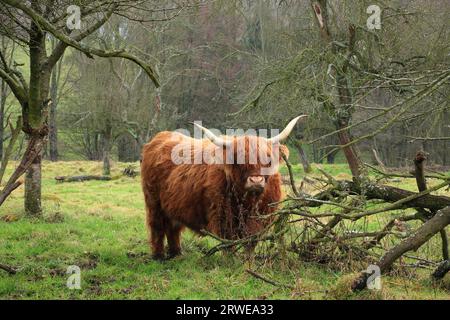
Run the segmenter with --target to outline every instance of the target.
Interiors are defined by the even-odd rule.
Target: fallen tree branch
[[[55,177],[55,180],[59,182],[80,182],[94,180],[104,181],[108,181],[112,179],[111,178],[110,176],[105,176],[87,175],[84,175],[80,176],[59,176]]]
[[[366,211],[356,208],[353,209],[359,213],[354,214],[334,212],[313,214],[308,213],[302,210],[291,208],[279,210],[277,213],[290,213],[306,217],[314,218],[333,217],[338,216],[344,219],[357,220],[364,217],[384,212],[398,209],[406,207],[415,207],[430,208],[433,212],[433,208],[440,209],[442,204],[450,205],[450,198],[443,196],[439,196],[429,195],[430,192],[438,190],[449,185],[450,181],[446,181],[422,192],[417,193],[393,187],[381,185],[371,184],[363,188],[351,181],[338,181],[337,190],[342,191],[352,192],[365,196],[369,199],[381,199],[390,202],[395,199],[399,199],[389,205],[381,208]],[[322,201],[312,201],[320,205],[329,203]],[[298,206],[309,206],[305,203],[301,202]],[[389,193],[388,191],[396,192],[394,195]]]
[[[14,268],[10,266],[3,264],[0,263],[0,269],[3,270],[12,275],[17,273],[17,270]]]
[[[417,193],[395,187],[384,185],[380,185],[372,183],[368,183],[363,186],[352,181],[339,181],[338,191],[344,191],[353,192],[360,195],[364,195],[368,199],[379,199],[399,205],[405,205],[408,207],[413,207],[426,208],[437,211],[450,205],[450,197],[431,195],[429,193],[450,185],[450,181],[447,180],[439,184],[420,193]]]
[[[416,250],[429,240],[433,236],[446,227],[450,222],[450,206],[440,210],[429,220],[416,230],[412,236],[405,239],[399,244],[391,249],[381,258],[377,264],[382,274],[388,271],[392,266],[395,261],[405,253],[411,250]],[[363,271],[352,284],[352,290],[363,290],[366,286],[367,280],[370,275]]]
[[[275,219],[261,231],[255,234],[239,239],[231,240],[222,238],[212,233],[207,230],[201,230],[202,235],[207,235],[220,242],[220,243],[209,250],[205,255],[210,256],[219,251],[235,247],[241,247],[247,244],[250,244],[256,242],[263,241],[267,241],[277,239],[284,233],[287,231],[284,229],[281,230],[272,234],[264,235],[272,226],[274,226],[278,219]]]

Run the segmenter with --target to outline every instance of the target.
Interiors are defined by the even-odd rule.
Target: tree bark
[[[106,125],[103,138],[103,175],[108,176],[110,175],[111,166],[110,163],[111,139],[112,141],[112,129],[111,124],[109,119],[106,120]]]
[[[117,139],[118,159],[121,162],[134,162],[138,160],[140,155],[140,151],[137,140],[132,137],[132,136],[128,134],[124,134],[126,135],[123,135]]]
[[[338,150],[334,150],[336,151],[333,151],[328,154],[327,155],[327,164],[334,164],[335,162],[335,158],[338,152]]]
[[[422,151],[418,151],[416,154],[414,161],[415,169],[415,177],[419,192],[426,190],[427,188],[426,180],[424,172],[424,163],[426,159],[426,154]]]
[[[427,189],[427,186],[424,167],[426,159],[426,153],[423,151],[417,151],[414,161],[415,169],[415,177],[419,192],[421,192]],[[445,228],[439,232],[440,233],[442,244],[442,255],[444,261],[449,259],[448,246],[448,240]],[[427,211],[423,210],[421,212],[426,216]]]
[[[28,169],[32,164],[36,157],[41,153],[43,145],[43,138],[46,134],[45,132],[41,135],[36,135],[32,136],[28,142],[27,148],[23,156],[21,161],[12,174],[7,182],[5,187],[0,194],[0,207],[6,199],[9,194],[22,183],[17,181]]]
[[[25,194],[24,198],[25,212],[28,216],[40,216],[42,212],[41,201],[41,154],[36,156],[31,165],[26,173],[25,180]]]
[[[51,101],[49,113],[49,149],[50,160],[54,162],[58,161],[57,135],[56,113],[57,103],[57,94],[58,90],[57,71],[58,68],[54,68],[52,72],[51,79],[51,84],[50,91]],[[59,62],[57,66],[59,67]]]
[[[45,102],[48,96],[50,73],[42,71],[42,64],[46,57],[46,45],[45,34],[37,24],[32,21],[30,29],[30,42],[29,46],[30,60],[30,70],[29,101],[23,109],[24,130],[29,136],[29,141],[33,140],[33,135],[40,135],[46,125],[45,123],[46,119],[45,109],[47,106]],[[25,181],[25,193],[24,197],[25,213],[30,216],[38,216],[42,214],[41,199],[41,153],[40,151],[31,164],[26,174]],[[30,6],[39,10],[39,3],[36,1],[32,1]]]
[[[6,93],[6,83],[2,80],[0,80],[1,81],[0,90],[0,161],[1,161],[3,157],[4,135],[4,128],[5,116],[4,111],[5,113]]]
[[[8,95],[8,86],[6,82],[2,79],[0,79],[0,161],[2,160],[4,152],[4,141],[5,137],[4,137],[5,115],[5,108],[6,102]],[[6,52],[6,51],[8,44],[4,37],[2,37],[1,42],[1,48],[2,52]],[[14,51],[14,44],[11,53],[12,55]]]

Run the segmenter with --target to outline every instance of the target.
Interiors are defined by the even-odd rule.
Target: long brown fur
[[[238,139],[245,139],[246,164],[175,164],[171,159],[172,149],[181,143],[192,145],[196,143],[209,150],[217,152],[217,147],[207,139],[199,140],[190,138],[177,133],[164,131],[159,133],[143,148],[141,168],[142,187],[144,193],[146,209],[146,219],[152,251],[155,258],[162,258],[164,254],[164,239],[167,238],[169,257],[181,254],[180,237],[181,232],[185,226],[201,235],[201,230],[206,230],[222,238],[231,239],[236,239],[254,234],[261,230],[274,219],[269,218],[263,219],[257,217],[273,212],[277,208],[268,204],[280,201],[282,197],[280,173],[276,173],[267,177],[264,192],[258,196],[245,191],[244,186],[247,175],[259,175],[262,164],[248,164],[248,153],[253,151],[250,143],[251,139],[259,139],[259,145],[267,146],[267,154],[273,156],[272,149],[263,138],[252,136],[233,137],[235,147]],[[192,159],[197,155],[198,149],[191,152]]]

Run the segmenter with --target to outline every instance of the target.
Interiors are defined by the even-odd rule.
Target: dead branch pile
[[[442,174],[426,174],[424,164],[426,157],[423,152],[418,152],[414,161],[414,170],[409,174],[403,174],[398,176],[416,179],[418,193],[379,182],[394,175],[372,167],[380,177],[376,179],[365,177],[351,180],[336,180],[324,171],[324,178],[314,178],[319,192],[310,194],[303,191],[304,180],[300,188],[295,183],[295,177],[288,162],[289,178],[294,195],[284,200],[283,208],[274,213],[280,217],[270,232],[235,241],[216,239],[222,242],[218,246],[210,250],[209,254],[225,248],[242,246],[249,242],[268,242],[281,241],[287,250],[296,254],[303,261],[314,261],[337,269],[365,270],[370,265],[378,266],[382,274],[389,272],[396,268],[396,262],[402,257],[402,267],[418,267],[431,269],[433,280],[442,279],[449,270],[448,244],[446,228],[450,222],[450,197],[434,194],[438,191],[450,187],[450,176]],[[430,257],[408,255],[408,251],[416,251],[433,238],[434,249]],[[364,270],[355,280],[352,286],[354,290],[363,290],[370,275]],[[432,185],[427,186],[427,178],[434,181]],[[440,246],[442,250],[435,250]]]

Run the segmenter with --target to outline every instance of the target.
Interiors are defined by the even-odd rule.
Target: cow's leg
[[[183,228],[183,226],[177,222],[171,221],[167,221],[166,235],[167,237],[169,250],[168,253],[170,258],[173,257],[177,256],[181,254],[181,243],[180,245],[181,232]]]
[[[162,219],[154,219],[152,223],[151,224],[151,230],[150,228],[151,237],[150,242],[151,242],[153,258],[157,260],[160,260],[164,258],[164,243],[165,231],[165,227],[164,223]]]
[[[164,258],[164,240],[166,228],[163,213],[157,201],[152,201],[151,197],[148,193],[144,192],[146,209],[146,221],[147,227],[149,231],[149,240],[151,247],[153,258],[159,260]]]

